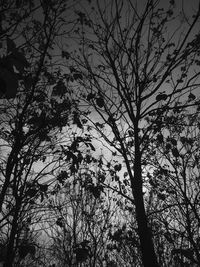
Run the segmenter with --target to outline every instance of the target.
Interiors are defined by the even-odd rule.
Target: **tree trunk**
[[[16,207],[12,223],[12,226],[9,241],[8,245],[7,250],[6,260],[3,266],[4,267],[11,267],[13,266],[13,262],[15,257],[14,244],[15,246],[15,239],[17,231],[17,224],[19,211],[20,209],[21,201],[16,201]]]
[[[13,170],[15,165],[17,162],[17,157],[21,148],[20,141],[23,138],[21,136],[21,139],[19,137],[16,141],[13,147],[13,148],[10,153],[7,161],[5,177],[5,181],[4,181],[2,189],[0,195],[0,213],[2,210],[2,208],[4,200],[6,193],[7,190],[9,186],[12,173]]]
[[[136,218],[138,227],[138,231],[140,242],[141,252],[142,256],[142,260],[144,267],[157,267],[159,266],[157,260],[157,258],[155,252],[152,238],[151,231],[148,226],[148,223],[144,205],[144,203],[142,185],[142,175],[141,160],[141,156],[139,140],[138,131],[136,127],[135,132],[135,152],[134,173],[134,177],[131,177],[131,180],[132,190],[134,198],[136,210]]]
[[[138,231],[140,242],[142,258],[142,260],[144,267],[157,267],[160,265],[158,265],[156,256],[154,248],[150,229],[149,229],[146,215],[144,205],[142,190],[139,189],[141,188],[134,188],[134,195],[136,210],[136,218],[138,227]],[[137,172],[137,169],[134,170]],[[135,176],[134,179],[136,178]]]

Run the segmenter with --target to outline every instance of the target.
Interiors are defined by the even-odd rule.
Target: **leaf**
[[[77,243],[74,247],[74,251],[76,254],[76,258],[77,262],[83,262],[87,260],[87,259],[90,255],[90,253],[91,249],[89,245],[90,241],[89,241],[85,239],[86,240],[84,240],[78,244]]]
[[[35,188],[30,188],[26,191],[26,195],[31,198],[35,196],[37,194],[38,190]]]
[[[85,157],[85,162],[88,163],[88,164],[92,162],[92,160],[91,156],[87,154]]]
[[[100,191],[98,187],[94,187],[92,191],[92,195],[93,194],[95,198],[100,198],[101,193],[101,189]]]
[[[57,179],[59,183],[64,184],[64,182],[68,177],[68,173],[65,171],[61,171],[58,175],[56,179]]]
[[[14,52],[10,55],[8,57],[11,63],[12,64],[13,64],[20,73],[23,73],[24,69],[29,66],[29,64],[26,59],[24,55],[22,55],[24,54],[16,50],[15,52]]]
[[[22,260],[23,259],[28,255],[29,251],[25,245],[21,245],[19,248],[19,256]]]
[[[179,157],[179,153],[177,149],[178,148],[173,148],[172,151],[172,155],[175,157]]]
[[[171,144],[169,143],[167,143],[165,148],[167,149],[165,150],[170,150],[171,148]]]
[[[57,225],[62,228],[64,226],[63,219],[62,218],[58,218],[56,222]]]
[[[117,183],[119,181],[119,177],[120,176],[116,175],[115,174],[114,179]]]
[[[89,190],[93,195],[96,199],[100,198],[101,193],[103,190],[103,186],[97,185],[98,186],[94,186],[93,184],[90,184],[88,187]]]
[[[128,130],[129,135],[130,137],[134,137],[134,131],[132,130]]]
[[[78,71],[72,66],[69,67],[71,73],[74,73]]]
[[[84,21],[85,23],[86,17],[85,13],[84,13],[80,11],[78,11],[77,14],[79,17],[78,21],[83,25]]]
[[[28,254],[35,255],[36,251],[36,249],[34,245],[32,244],[27,244],[25,243],[20,246],[19,247],[19,255],[21,259],[24,259]]]
[[[120,164],[116,164],[114,167],[114,168],[116,172],[121,170],[122,169],[122,165]]]
[[[18,84],[18,80],[17,75],[13,72],[15,71],[11,71],[5,68],[0,67],[0,98],[6,98],[8,99],[13,98],[16,96],[17,92]]]
[[[74,73],[73,76],[74,80],[78,80],[78,79],[82,80],[83,78],[82,74],[80,73]]]
[[[82,262],[86,261],[89,255],[89,251],[88,248],[77,248],[75,249],[76,257],[77,262]]]
[[[115,231],[111,237],[112,240],[119,242],[121,242],[122,237],[123,233],[122,229],[119,229]]]
[[[47,192],[48,188],[48,185],[46,184],[40,184],[39,187],[40,187],[40,191],[44,193]]]
[[[101,129],[102,129],[106,126],[102,123],[97,122],[95,123],[96,127],[97,127]]]
[[[184,144],[188,143],[188,139],[186,137],[182,136],[180,138],[181,143]]]
[[[90,100],[94,99],[95,95],[95,93],[90,93],[88,94],[86,99],[88,100],[86,101],[92,101]]]
[[[16,50],[16,45],[13,40],[12,40],[9,38],[7,38],[7,51],[8,53],[13,52]]]
[[[158,193],[157,195],[160,200],[164,201],[166,199],[166,195],[162,193]]]
[[[170,9],[166,12],[169,16],[170,18],[173,14],[173,10],[171,9]]]
[[[62,96],[67,92],[67,88],[65,84],[62,80],[59,80],[57,84],[53,87],[52,96]]]
[[[62,57],[68,59],[70,58],[70,53],[66,51],[62,51]]]
[[[78,127],[82,129],[83,128],[82,123],[79,117],[79,114],[76,112],[74,112],[73,123],[74,125],[75,123]]]
[[[104,99],[102,97],[98,97],[96,100],[96,104],[101,108],[105,107],[104,106]]]
[[[97,66],[100,70],[105,70],[105,66],[100,64]]]
[[[161,93],[156,96],[156,101],[166,100],[168,97],[169,96],[163,93]]]
[[[162,134],[158,134],[157,137],[157,139],[159,143],[163,143],[163,135]]]
[[[176,146],[177,145],[177,141],[173,138],[171,138],[170,140],[172,144],[172,145]]]
[[[188,96],[188,100],[189,102],[195,100],[196,98],[197,97],[193,94],[191,92]]]
[[[106,178],[105,174],[101,173],[99,173],[98,176],[98,181],[101,181],[99,182],[104,183],[106,179]]]
[[[169,243],[173,244],[174,241],[173,240],[171,236],[170,232],[168,232],[164,233],[164,235],[165,237]]]
[[[28,247],[29,252],[31,255],[35,255],[36,251],[36,247],[32,244],[29,244]]]
[[[89,44],[88,47],[92,49],[96,49],[95,48],[93,44]]]
[[[124,176],[123,174],[124,178],[128,176],[128,172],[124,172]]]

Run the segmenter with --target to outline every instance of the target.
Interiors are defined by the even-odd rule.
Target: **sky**
[[[175,3],[175,10],[176,8],[178,14],[177,21],[177,25],[174,26],[174,24],[170,26],[174,31],[174,27],[178,27],[178,24],[181,23],[186,26],[188,21],[189,22],[192,15],[197,9],[198,4],[199,0],[186,1],[188,0],[176,0]],[[95,153],[96,156],[100,156],[103,151],[106,151],[106,155],[107,159],[111,158],[112,157],[112,153],[107,149],[106,148],[106,142],[104,145],[103,139],[98,138],[100,136],[95,134],[96,139],[93,142],[97,150]],[[80,10],[85,11],[89,10],[87,9],[89,5],[87,0],[83,0],[81,1],[80,2]],[[100,119],[96,112],[93,110],[91,114],[91,119],[94,121],[100,121]],[[162,7],[166,8],[168,6],[168,2],[170,1],[162,0],[160,2],[160,7]],[[146,1],[142,0],[144,1],[137,1],[138,9],[143,8]],[[106,130],[110,140],[113,138],[112,133],[112,129],[106,129]],[[62,44],[66,44],[65,48],[69,48],[69,46],[68,39],[64,40],[61,41],[66,41]],[[101,3],[105,2],[107,5],[110,1],[106,0],[106,1],[99,2]],[[198,94],[199,89],[197,89],[195,94]],[[73,19],[73,15],[71,15],[69,19]],[[94,1],[92,1],[91,0],[92,6]],[[55,51],[56,55],[57,51]],[[67,66],[68,62],[66,62]],[[136,4],[136,1],[132,1],[135,2]],[[78,7],[77,10],[79,10]],[[199,23],[197,26],[198,27]]]

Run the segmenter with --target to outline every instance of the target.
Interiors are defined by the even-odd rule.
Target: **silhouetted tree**
[[[155,164],[155,169],[153,173],[149,173],[150,183],[151,200],[149,204],[149,210],[154,227],[154,231],[157,226],[157,232],[156,239],[163,239],[157,244],[160,251],[161,261],[166,262],[166,266],[181,264],[185,266],[198,266],[200,261],[199,254],[199,220],[200,216],[199,211],[199,147],[199,107],[193,109],[187,110],[183,108],[181,111],[173,110],[164,118],[165,126],[157,139],[157,152]],[[166,261],[166,243],[168,243],[169,253],[170,262]]]
[[[57,183],[52,190],[52,194],[49,200],[46,204],[47,207],[46,218],[43,223],[46,234],[49,245],[50,254],[54,261],[60,266],[84,266],[103,266],[105,262],[109,262],[109,257],[105,258],[108,253],[107,246],[109,242],[109,233],[113,227],[114,224],[121,220],[119,213],[119,208],[114,200],[113,200],[111,192],[98,183],[97,177],[99,174],[100,169],[98,166],[96,159],[87,154],[83,157],[83,161],[77,173],[71,175],[67,169],[64,169],[58,172],[57,177]]]
[[[144,186],[148,181],[147,172],[149,168],[154,166],[154,154],[156,153],[155,136],[161,139],[160,131],[162,131],[164,124],[163,118],[172,110],[180,110],[184,107],[188,107],[199,104],[196,98],[195,93],[199,85],[199,34],[198,30],[200,11],[200,4],[196,3],[194,14],[185,14],[185,21],[177,18],[177,11],[174,1],[169,1],[168,7],[161,1],[147,0],[140,5],[132,1],[115,0],[103,3],[97,0],[78,10],[77,15],[77,26],[73,33],[79,46],[75,51],[68,49],[63,52],[68,55],[67,60],[71,77],[76,75],[78,84],[76,88],[85,104],[85,108],[91,111],[91,115],[86,116],[90,119],[90,125],[109,146],[113,148],[114,153],[121,155],[127,172],[134,201],[143,266],[158,266],[158,259],[154,247],[150,222],[147,218],[144,199]],[[172,152],[174,157],[178,157],[178,152],[175,148]]]
[[[12,267],[18,256],[22,258],[34,250],[33,245],[21,236],[33,217],[31,213],[36,214],[38,203],[42,202],[48,193],[52,172],[61,166],[66,158],[71,159],[70,155],[64,154],[63,150],[66,143],[71,143],[72,137],[67,134],[62,134],[63,127],[80,123],[78,113],[75,112],[76,104],[70,95],[63,73],[55,63],[58,57],[54,56],[59,38],[63,33],[63,25],[67,27],[69,16],[65,20],[68,8],[74,5],[65,1],[1,1],[0,11],[1,15],[1,26],[0,40],[2,53],[0,59],[0,79],[1,83],[0,90],[0,141],[1,147],[0,164],[0,224],[1,236],[5,242],[0,245],[6,247],[6,252],[3,258],[4,266]],[[20,248],[26,245],[26,251]],[[78,160],[75,165],[78,166]]]

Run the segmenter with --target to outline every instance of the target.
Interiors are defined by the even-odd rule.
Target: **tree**
[[[79,48],[74,51],[65,51],[68,55],[68,62],[71,76],[78,74],[77,80],[79,88],[81,84],[82,91],[80,93],[82,100],[92,112],[88,117],[92,126],[114,151],[117,155],[121,155],[128,175],[134,201],[143,266],[158,266],[158,260],[154,248],[150,222],[145,211],[144,190],[145,183],[149,181],[147,174],[149,168],[154,166],[154,156],[156,152],[154,139],[162,139],[163,119],[171,110],[181,111],[183,107],[199,106],[195,93],[199,85],[199,33],[196,31],[200,14],[200,3],[196,3],[196,13],[191,16],[184,14],[187,19],[183,21],[178,20],[174,1],[169,1],[168,7],[162,8],[162,1],[146,0],[143,6],[137,6],[137,2],[114,0],[104,4],[97,0],[94,5],[90,4],[85,9],[81,6],[81,11],[77,11],[77,20],[78,24],[74,34],[79,42]],[[174,148],[173,156],[178,158],[178,151]],[[175,24],[179,26],[173,31]]]
[[[113,222],[117,223],[118,211],[119,208],[113,200],[111,194],[111,192],[98,183],[97,178],[101,169],[98,166],[98,161],[87,153],[83,158],[83,161],[79,169],[76,173],[72,174],[66,169],[60,170],[57,175],[57,183],[52,190],[52,195],[46,203],[46,220],[43,221],[44,226],[40,228],[46,228],[46,234],[49,245],[50,255],[54,262],[60,266],[88,266],[103,266],[106,260],[108,263],[110,258],[105,256],[109,254],[106,246],[109,242],[109,231],[111,231]]]
[[[66,144],[70,144],[73,138],[68,133],[61,135],[64,127],[74,123],[80,123],[78,114],[75,110],[77,103],[73,100],[67,87],[67,83],[64,79],[64,74],[54,62],[60,57],[54,56],[60,36],[63,34],[63,26],[70,25],[66,17],[68,7],[74,5],[65,1],[17,1],[10,0],[1,2],[1,30],[0,41],[3,52],[0,61],[1,72],[0,77],[1,82],[0,93],[0,121],[1,125],[0,140],[1,144],[0,187],[0,209],[1,213],[0,222],[1,236],[4,242],[2,245],[7,248],[4,257],[4,266],[11,267],[20,258],[22,259],[34,249],[30,241],[24,239],[23,233],[27,230],[27,226],[34,224],[34,220],[38,205],[48,194],[52,172],[64,164],[66,159],[71,160],[71,156],[64,152]],[[26,245],[26,254],[21,248]],[[74,164],[79,165],[77,160]]]
[[[153,201],[149,204],[150,212],[155,215],[151,217],[152,221],[156,222],[158,230],[162,235],[164,246],[166,250],[166,241],[171,248],[169,254],[172,261],[165,264],[168,265],[184,264],[184,266],[199,266],[199,239],[198,235],[199,229],[199,205],[197,200],[199,197],[199,140],[199,107],[196,109],[187,110],[182,108],[182,112],[172,111],[164,118],[165,124],[163,131],[165,134],[162,141],[157,140],[157,156],[158,165],[153,174],[150,178],[150,184],[152,197]],[[160,251],[163,258],[165,253]],[[155,209],[155,198],[157,207]]]

